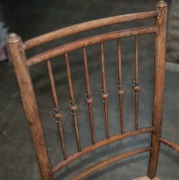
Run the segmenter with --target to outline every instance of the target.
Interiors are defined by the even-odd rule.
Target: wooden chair
[[[126,152],[100,162],[75,176],[74,179],[81,179],[93,172],[115,162],[131,156],[146,152],[150,152],[150,156],[147,176],[138,179],[157,179],[156,175],[159,153],[160,142],[179,152],[179,145],[176,144],[162,137],[161,138],[164,88],[165,62],[166,36],[167,4],[162,0],[157,3],[155,11],[147,12],[143,12],[111,17],[87,22],[60,29],[56,31],[22,42],[21,38],[15,34],[11,34],[8,41],[11,57],[20,91],[24,108],[32,137],[37,158],[41,174],[43,180],[48,180],[53,179],[53,174],[57,172],[64,167],[68,166],[72,162],[85,155],[99,148],[122,139],[147,133],[151,133],[151,146],[139,148],[128,152]],[[54,105],[54,116],[58,125],[60,137],[61,146],[63,154],[64,160],[52,168],[50,162],[45,141],[35,95],[30,75],[29,68],[44,61],[47,61],[48,70],[51,83]],[[139,128],[138,123],[138,111],[139,89],[140,91],[138,72],[138,35],[154,33],[155,35],[155,54],[154,77],[153,116],[152,127]],[[89,147],[81,148],[79,129],[77,117],[77,106],[75,102],[68,53],[78,49],[83,49],[86,86],[86,100],[88,107],[92,142]],[[61,55],[65,55],[68,81],[70,96],[70,109],[72,114],[76,136],[78,151],[70,156],[67,156],[66,144],[62,124],[63,124],[62,115],[57,97],[52,68],[50,59]],[[134,90],[135,94],[135,130],[125,131],[124,125],[123,108],[123,97],[124,93],[122,75],[120,38],[134,36],[135,36],[136,49]],[[91,92],[89,79],[88,62],[87,58],[86,47],[98,43],[99,43],[101,48],[102,83],[102,97],[104,104],[106,134],[106,138],[104,140],[97,142],[95,136],[97,133],[94,128],[93,115],[93,98]],[[104,42],[114,39],[117,39],[118,61],[118,92],[120,108],[120,133],[110,137],[108,121],[108,100],[109,96],[107,88],[105,67],[104,58]],[[139,27],[101,34],[85,38],[72,42],[67,43],[29,58],[26,58],[26,50],[36,47],[63,37],[90,30],[119,23],[141,20],[145,20],[147,19],[155,19],[156,24],[148,27]]]

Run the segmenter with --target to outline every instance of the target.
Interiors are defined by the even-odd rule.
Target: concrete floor
[[[133,12],[154,10],[156,1],[130,0],[126,1],[122,0],[120,2],[103,0],[104,1],[76,1],[72,0],[47,2],[42,0],[26,2],[21,0],[18,4],[14,1],[7,0],[1,2],[4,19],[11,31],[18,33],[25,40],[62,27],[85,21],[104,17]],[[40,179],[39,172],[30,136],[13,71],[11,63],[2,63],[0,66],[0,127],[0,179],[13,180],[19,180],[23,179],[30,180]],[[52,166],[62,160],[62,156],[56,123],[52,115],[52,110],[53,106],[46,64],[45,62],[31,68],[32,77],[34,84],[42,122]],[[151,126],[152,110],[154,49],[153,45],[154,35],[144,35],[140,37],[139,50],[140,54],[139,61],[139,75],[141,86],[139,110],[139,123],[140,127]],[[95,151],[75,162],[55,175],[55,179],[69,179],[82,170],[93,164],[94,160],[98,162],[121,152],[150,144],[150,135],[144,135],[137,137],[131,138],[118,142],[112,144]],[[91,144],[88,113],[85,101],[85,83],[83,65],[82,52],[80,51],[70,53],[70,62],[73,79],[74,92],[77,105],[78,105],[78,121],[82,147],[85,147]],[[55,80],[63,115],[63,122],[67,151],[68,156],[77,150],[71,114],[68,108],[69,91],[68,90],[64,56],[52,59]],[[166,81],[163,130],[163,136],[179,144],[179,131],[177,131],[179,113],[178,109],[179,95],[179,74],[170,72],[166,72]],[[132,87],[134,76],[134,37],[122,39],[122,59],[125,94],[124,99],[125,130],[129,130],[134,128],[134,95]],[[101,97],[101,87],[100,56],[99,45],[87,48],[91,87],[94,99],[94,113],[95,133],[98,133],[97,142],[105,138],[104,116],[103,105]],[[109,92],[109,110],[110,136],[119,133],[119,111],[118,98],[116,93],[117,83],[117,60],[116,41],[105,42],[105,59],[107,79],[107,84]],[[89,176],[85,179],[115,179],[130,180],[147,174],[147,168],[149,154],[145,153],[122,161],[109,166]],[[179,163],[178,154],[161,145],[161,150],[157,175],[162,180],[179,180],[179,175],[178,167]],[[116,25],[109,28],[99,29],[94,32],[96,33],[110,31],[127,27],[147,25],[152,24],[152,21],[145,22],[142,21],[128,24]],[[80,37],[78,34],[73,37],[68,37],[47,46],[30,51],[28,55],[32,55],[52,46],[76,39]],[[93,31],[86,33],[82,33],[82,37],[93,35]]]

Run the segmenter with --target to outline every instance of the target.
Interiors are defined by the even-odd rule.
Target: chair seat
[[[151,179],[146,176],[142,177],[140,177],[133,180],[151,180]],[[159,178],[155,177],[156,178],[152,179],[153,180],[161,180]]]

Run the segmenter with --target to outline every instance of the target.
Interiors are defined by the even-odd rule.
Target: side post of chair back
[[[156,175],[159,153],[160,140],[162,128],[163,105],[164,91],[164,83],[165,71],[166,41],[166,37],[167,17],[167,4],[162,0],[158,2],[156,6],[156,10],[159,14],[159,15],[156,19],[156,24],[158,27],[158,32],[156,33],[155,42],[155,55],[154,76],[154,87],[153,108],[153,126],[154,130],[152,134],[151,141],[152,150],[150,156],[149,166],[148,173],[149,178],[153,179]]]
[[[10,53],[15,72],[17,81],[19,86],[22,99],[29,126],[32,137],[33,142],[40,169],[41,175],[43,179],[44,180],[52,180],[53,178],[49,159],[45,142],[38,110],[34,92],[31,80],[29,73],[29,70],[27,66],[25,53],[21,39],[18,35],[14,34],[11,34],[8,40]]]

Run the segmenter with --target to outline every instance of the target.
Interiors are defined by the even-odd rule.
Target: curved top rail
[[[158,29],[157,26],[148,26],[150,27],[134,28],[128,29],[112,32],[104,34],[97,35],[71,42],[72,43],[65,44],[49,50],[47,51],[34,56],[28,59],[27,64],[29,66],[36,64],[41,62],[66,53],[83,47],[98,43],[104,41],[102,42],[118,38],[126,37],[140,34],[155,33],[156,33]]]
[[[139,20],[148,19],[154,18],[158,16],[158,13],[155,11],[151,11],[149,12],[145,12],[135,13],[123,15],[116,16],[94,20],[82,23],[81,23],[67,27],[51,32],[31,39],[24,42],[24,47],[25,49],[29,49],[54,40],[70,35],[88,30],[89,30],[105,26],[115,24],[126,22]]]

